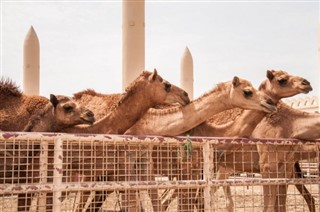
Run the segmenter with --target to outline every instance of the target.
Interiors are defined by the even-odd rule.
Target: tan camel
[[[145,71],[126,89],[126,93],[122,96],[120,100],[110,111],[103,119],[101,119],[91,126],[87,127],[88,126],[82,127],[82,126],[66,129],[65,132],[78,133],[101,133],[122,134],[134,124],[148,109],[160,104],[166,104],[179,103],[183,105],[188,104],[190,101],[186,92],[165,80],[160,77],[155,69],[153,73]],[[93,110],[94,114],[95,110]]]
[[[2,78],[0,81],[0,129],[3,131],[22,131],[28,122],[30,117],[46,106],[50,102],[47,98],[40,96],[34,96],[24,95],[14,83],[9,79]]]
[[[202,136],[225,137],[249,137],[259,122],[265,117],[266,113],[262,111],[252,110],[244,110],[237,108],[237,109],[225,111],[214,116],[209,120],[199,125],[188,132],[189,135],[194,136]],[[266,74],[267,79],[262,82],[259,88],[261,92],[266,94],[272,98],[277,103],[282,98],[289,97],[301,93],[307,93],[312,90],[309,82],[303,78],[296,76],[290,75],[286,72],[279,70],[268,70]],[[233,203],[231,193],[226,191],[230,191],[229,186],[224,188],[227,201],[227,207],[229,211],[233,211]],[[239,145],[230,144],[226,145],[221,145],[220,150],[226,151],[228,149],[233,150],[239,148]],[[217,173],[217,179],[226,179],[229,175],[221,171]],[[226,117],[230,118],[229,122],[219,125],[213,123],[218,122],[225,122],[225,120],[220,118],[222,113]],[[229,172],[232,174],[233,166],[230,166]],[[240,157],[235,161],[242,161]],[[248,154],[248,157],[251,156],[251,150]],[[198,159],[193,161],[202,161]],[[215,191],[216,187],[213,191],[213,194]],[[232,157],[233,153],[229,156]],[[223,161],[229,161],[228,159]],[[217,150],[219,150],[218,146]]]
[[[252,134],[252,137],[259,138],[294,138],[312,140],[320,138],[320,114],[316,113],[307,113],[293,109],[283,103],[278,105],[279,111],[276,113],[264,118],[256,128]],[[259,162],[262,176],[266,178],[289,177],[294,177],[293,170],[294,163],[302,159],[309,159],[317,156],[318,148],[317,144],[313,146],[299,145],[274,145],[261,144],[257,145],[259,156]],[[286,211],[286,206],[285,202],[286,196],[287,186],[264,186],[264,211],[274,211],[272,210]],[[278,189],[280,193],[279,204],[278,206],[276,202],[276,196]],[[304,154],[300,154],[301,151]]]

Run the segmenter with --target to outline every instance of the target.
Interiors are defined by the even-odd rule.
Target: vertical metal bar
[[[61,197],[62,193],[59,189],[62,183],[63,171],[63,166],[62,168],[63,162],[63,142],[61,137],[59,136],[58,135],[55,139],[54,146],[54,168],[53,185],[54,183],[53,190],[53,211],[56,212],[60,212],[61,210],[62,203],[62,199]]]
[[[41,140],[40,145],[40,185],[43,184],[47,183],[48,162],[48,142],[46,141]],[[40,212],[46,212],[46,194],[45,192],[41,192],[39,195],[38,210]]]
[[[214,203],[212,199],[213,197],[211,193],[211,184],[210,182],[212,178],[213,174],[213,155],[212,148],[210,148],[210,146],[209,142],[205,142],[203,148],[203,154],[204,162],[203,166],[204,180],[207,181],[207,185],[204,189],[204,207],[205,211],[213,211],[213,203]]]

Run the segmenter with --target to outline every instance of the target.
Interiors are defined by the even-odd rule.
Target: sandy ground
[[[262,186],[233,186],[231,188],[235,205],[235,212],[241,212],[262,211],[263,205]],[[287,211],[291,211],[300,212],[308,211],[308,208],[302,197],[293,185],[290,185],[289,187],[287,203]],[[16,196],[9,196],[0,198],[0,212],[17,212],[17,200]],[[113,192],[108,198],[104,205],[103,211],[115,211],[119,210],[119,202],[118,200],[119,194]],[[225,200],[222,188],[220,187],[215,196],[215,207],[214,211],[225,212],[227,211],[225,207]],[[320,196],[319,185],[307,185],[307,187],[312,194],[316,201],[316,211],[320,211],[320,204],[319,200]],[[63,207],[63,211],[71,212],[73,207],[73,203],[76,197],[76,193],[74,193],[69,196],[68,201],[65,201]],[[175,199],[170,205],[167,211],[169,212],[173,212],[177,211],[177,200]],[[144,203],[146,211],[152,211],[148,202],[148,197],[144,196]],[[197,211],[195,208],[195,212]]]

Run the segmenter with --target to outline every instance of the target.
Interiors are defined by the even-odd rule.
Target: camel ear
[[[155,68],[153,72],[150,76],[149,79],[149,81],[155,81],[157,77],[158,76],[157,71]]]
[[[50,101],[54,107],[56,107],[59,101],[58,100],[56,96],[52,94],[50,94]]]
[[[236,75],[233,79],[233,82],[232,83],[234,87],[236,87],[240,85],[240,80]]]
[[[267,70],[267,75],[266,73],[267,78],[271,81],[274,77],[273,72],[271,70]]]

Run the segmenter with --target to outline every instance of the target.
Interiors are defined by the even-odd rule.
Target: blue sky
[[[284,1],[280,2],[244,1],[239,2],[231,1],[227,2],[201,1],[180,2],[160,1],[146,1],[146,70],[157,68],[160,74],[174,84],[179,85],[180,59],[186,46],[190,49],[194,64],[194,96],[197,97],[209,90],[218,82],[231,80],[235,75],[248,79],[257,87],[265,77],[266,69],[281,69],[295,75],[303,76],[311,82],[314,88],[311,96],[319,95],[319,74],[317,45],[319,20],[319,3],[315,1],[303,2]],[[40,65],[41,71],[40,94],[46,96],[51,93],[69,95],[87,88],[92,88],[99,92],[106,93],[116,93],[121,92],[121,77],[122,73],[121,60],[122,40],[121,1],[78,2],[34,1],[27,2],[19,1],[1,1],[1,62],[0,66],[2,76],[10,77],[22,87],[22,74],[23,42],[30,25],[34,26],[40,41]]]

